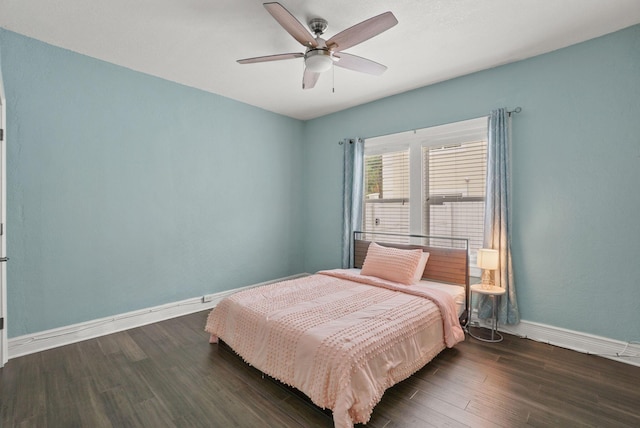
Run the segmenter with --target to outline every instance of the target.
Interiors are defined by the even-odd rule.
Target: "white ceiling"
[[[315,89],[301,90],[303,59],[245,65],[236,64],[236,59],[280,53],[304,52],[304,48],[279,26],[258,0],[120,0],[98,1],[76,0],[0,0],[0,27],[64,48],[135,70],[214,93],[298,119],[310,119],[374,100],[466,74],[544,53],[640,23],[640,0],[319,0],[315,1],[281,0],[282,5],[304,24],[312,17],[324,17],[329,23],[324,39],[372,16],[391,10],[400,23],[384,33],[346,51],[385,64],[389,69],[381,76],[371,76],[339,68],[322,74]]]

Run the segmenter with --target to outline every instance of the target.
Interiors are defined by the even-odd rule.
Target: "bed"
[[[240,291],[222,300],[209,314],[205,330],[211,334],[210,343],[223,341],[246,362],[272,377],[303,392],[318,407],[332,410],[335,428],[350,428],[355,423],[366,423],[385,390],[415,373],[444,349],[465,339],[462,327],[468,315],[468,253],[466,240],[439,239],[438,243],[451,242],[462,248],[448,248],[421,243],[434,241],[432,237],[377,234],[355,232],[354,237],[354,252],[353,269],[336,269],[323,271],[304,277]],[[405,240],[411,243],[383,242]]]

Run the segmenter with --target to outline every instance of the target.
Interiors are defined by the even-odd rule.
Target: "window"
[[[363,214],[363,229],[367,231],[459,237],[469,239],[471,267],[475,267],[476,250],[482,247],[483,239],[487,144],[487,118],[481,118],[461,122],[365,140],[365,174]],[[451,241],[441,242],[432,239],[431,245],[451,245]]]
[[[363,229],[369,231],[408,234],[410,229],[409,168],[409,150],[396,151],[365,156],[365,189],[363,215]]]

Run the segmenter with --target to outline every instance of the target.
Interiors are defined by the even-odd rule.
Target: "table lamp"
[[[479,249],[477,255],[477,266],[483,270],[481,284],[483,289],[490,289],[494,286],[494,282],[492,278],[491,271],[497,269],[498,267],[499,251],[492,249]]]

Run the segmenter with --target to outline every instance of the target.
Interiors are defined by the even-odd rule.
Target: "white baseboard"
[[[640,366],[640,344],[625,342],[575,331],[560,328],[548,325],[527,321],[522,321],[517,325],[510,325],[500,326],[499,330],[503,332],[545,343],[588,354],[596,355],[636,366]]]
[[[238,291],[258,286],[308,275],[309,274],[298,274],[275,280],[207,295],[210,301],[203,302],[202,296],[181,301],[93,320],[27,335],[12,338],[8,340],[8,355],[10,359],[42,351],[129,329],[209,309],[215,307],[220,300]]]

